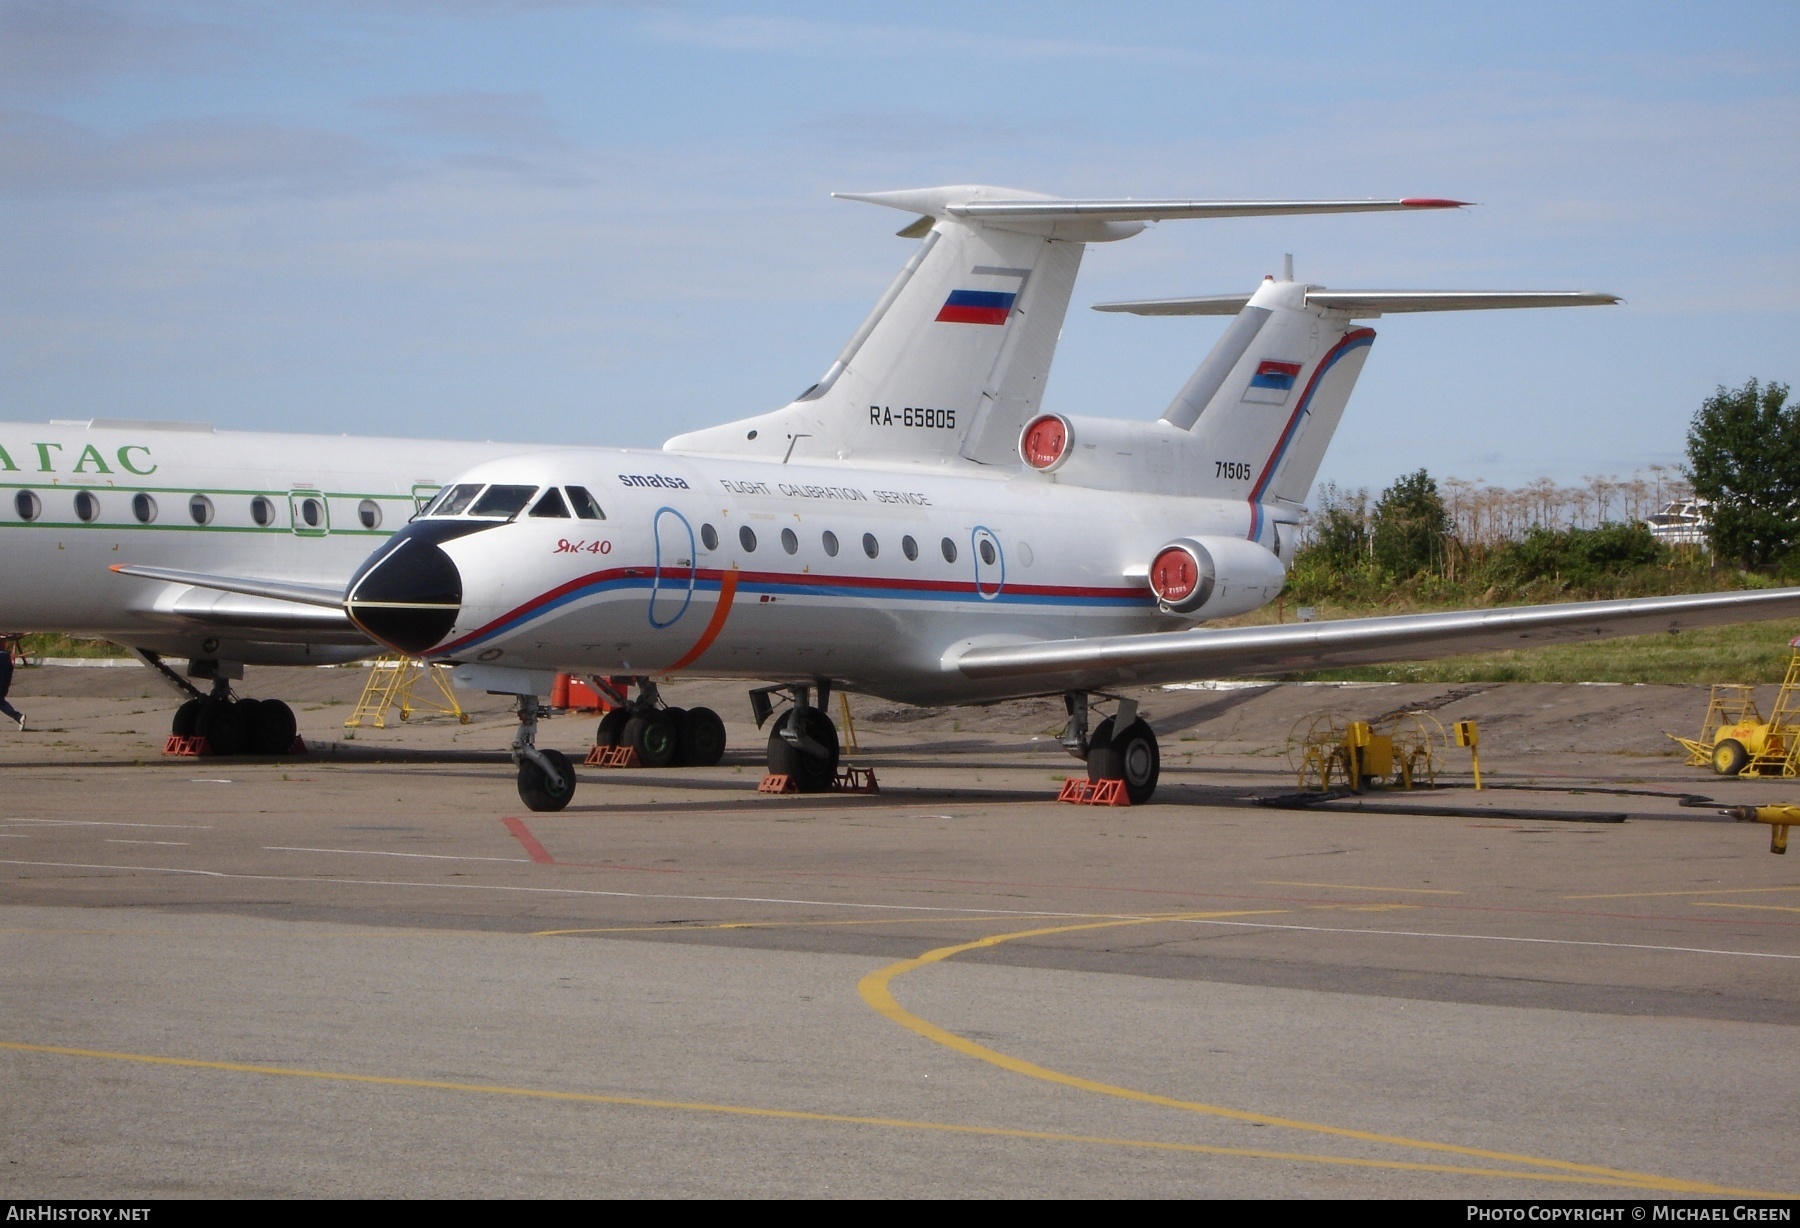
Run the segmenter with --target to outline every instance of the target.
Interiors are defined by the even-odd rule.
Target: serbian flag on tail
[[[1016,293],[973,290],[953,290],[935,319],[939,322],[948,322],[991,325],[1005,325],[1016,298]]]
[[[1251,379],[1242,400],[1246,402],[1280,405],[1288,399],[1302,369],[1303,363],[1275,360],[1260,361]]]

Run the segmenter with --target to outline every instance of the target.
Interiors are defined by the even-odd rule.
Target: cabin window
[[[154,498],[147,493],[139,492],[132,497],[131,504],[134,517],[139,523],[148,524],[155,520],[158,512],[157,504]]]
[[[787,554],[792,555],[797,553],[799,545],[797,536],[791,528],[784,528],[781,533],[781,541],[783,549]]]
[[[214,519],[215,510],[212,502],[205,494],[194,494],[190,499],[188,505],[189,514],[195,524],[204,526],[210,523]]]
[[[916,561],[919,553],[918,544],[912,536],[908,535],[902,538],[902,551],[908,561]]]
[[[77,518],[84,522],[91,523],[98,518],[100,510],[99,501],[93,493],[84,490],[77,492],[74,498],[74,508]]]
[[[862,538],[862,546],[865,553],[869,558],[874,559],[879,555],[879,542],[872,533],[865,533]]]
[[[28,490],[19,490],[14,497],[15,509],[21,520],[28,522],[36,521],[41,514],[42,506],[39,496]]]
[[[740,527],[738,536],[742,549],[747,553],[755,551],[757,544],[757,538],[750,526],[746,525]]]
[[[553,486],[548,488],[544,494],[531,509],[529,516],[535,518],[570,518],[570,513],[560,490]]]
[[[835,558],[839,552],[839,541],[836,534],[828,530],[822,533],[821,542],[826,556]]]
[[[250,505],[251,516],[255,524],[261,527],[268,527],[273,524],[275,517],[275,510],[273,502],[266,497],[260,495],[252,498]]]
[[[946,563],[956,563],[958,556],[958,551],[956,543],[950,537],[944,537],[941,542],[941,551]]]
[[[713,551],[717,549],[719,544],[719,537],[716,529],[711,523],[704,523],[701,528],[700,535],[702,544],[706,550]]]
[[[300,500],[299,507],[302,520],[308,528],[319,528],[324,522],[324,509],[320,500],[313,497],[308,497]]]
[[[367,530],[375,530],[382,524],[382,511],[380,506],[374,499],[364,499],[359,502],[358,509],[358,518],[363,528]]]
[[[984,537],[980,540],[978,548],[981,558],[984,563],[990,566],[995,564],[997,557],[996,549],[991,539]]]
[[[606,516],[595,498],[587,488],[580,486],[568,486],[567,490],[576,517],[587,520],[605,520]]]
[[[487,489],[470,509],[469,516],[512,519],[521,511],[537,492],[537,486],[502,484],[494,484]]]

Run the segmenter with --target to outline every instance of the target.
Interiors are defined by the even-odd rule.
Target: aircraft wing
[[[115,564],[109,569],[122,575],[314,606],[332,607],[341,611],[344,605],[344,587],[325,584],[245,577],[235,577],[131,564]]]
[[[1305,305],[1346,312],[1355,318],[1377,318],[1383,314],[1600,305],[1614,305],[1621,301],[1617,295],[1602,292],[1556,291],[1332,290],[1310,286],[1305,293]],[[1092,306],[1095,311],[1128,313],[1149,316],[1204,315],[1236,315],[1250,301],[1247,293],[1099,303]]]
[[[1332,667],[1384,663],[1692,629],[1747,621],[1800,617],[1800,587],[1231,628],[1203,628],[1161,633],[974,647],[946,660],[945,666],[973,679],[1041,677],[1048,691],[1154,684],[1249,675],[1263,676]]]
[[[115,573],[160,583],[139,594],[131,604],[135,614],[146,621],[181,627],[199,627],[278,642],[365,645],[369,639],[349,619],[344,609],[342,588],[326,584],[226,576],[120,563],[111,568]]]

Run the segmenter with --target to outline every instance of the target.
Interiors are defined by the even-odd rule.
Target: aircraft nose
[[[413,536],[404,538],[366,564],[351,584],[345,608],[351,620],[369,636],[408,656],[419,656],[442,641],[454,625],[460,611],[463,592],[461,575],[447,553],[434,543]]]

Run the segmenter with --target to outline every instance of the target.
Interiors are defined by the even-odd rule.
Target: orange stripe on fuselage
[[[735,595],[738,583],[738,571],[734,568],[721,573],[719,599],[708,623],[699,639],[691,649],[672,665],[668,666],[664,672],[674,672],[691,665],[710,648],[722,631],[727,620]]]

